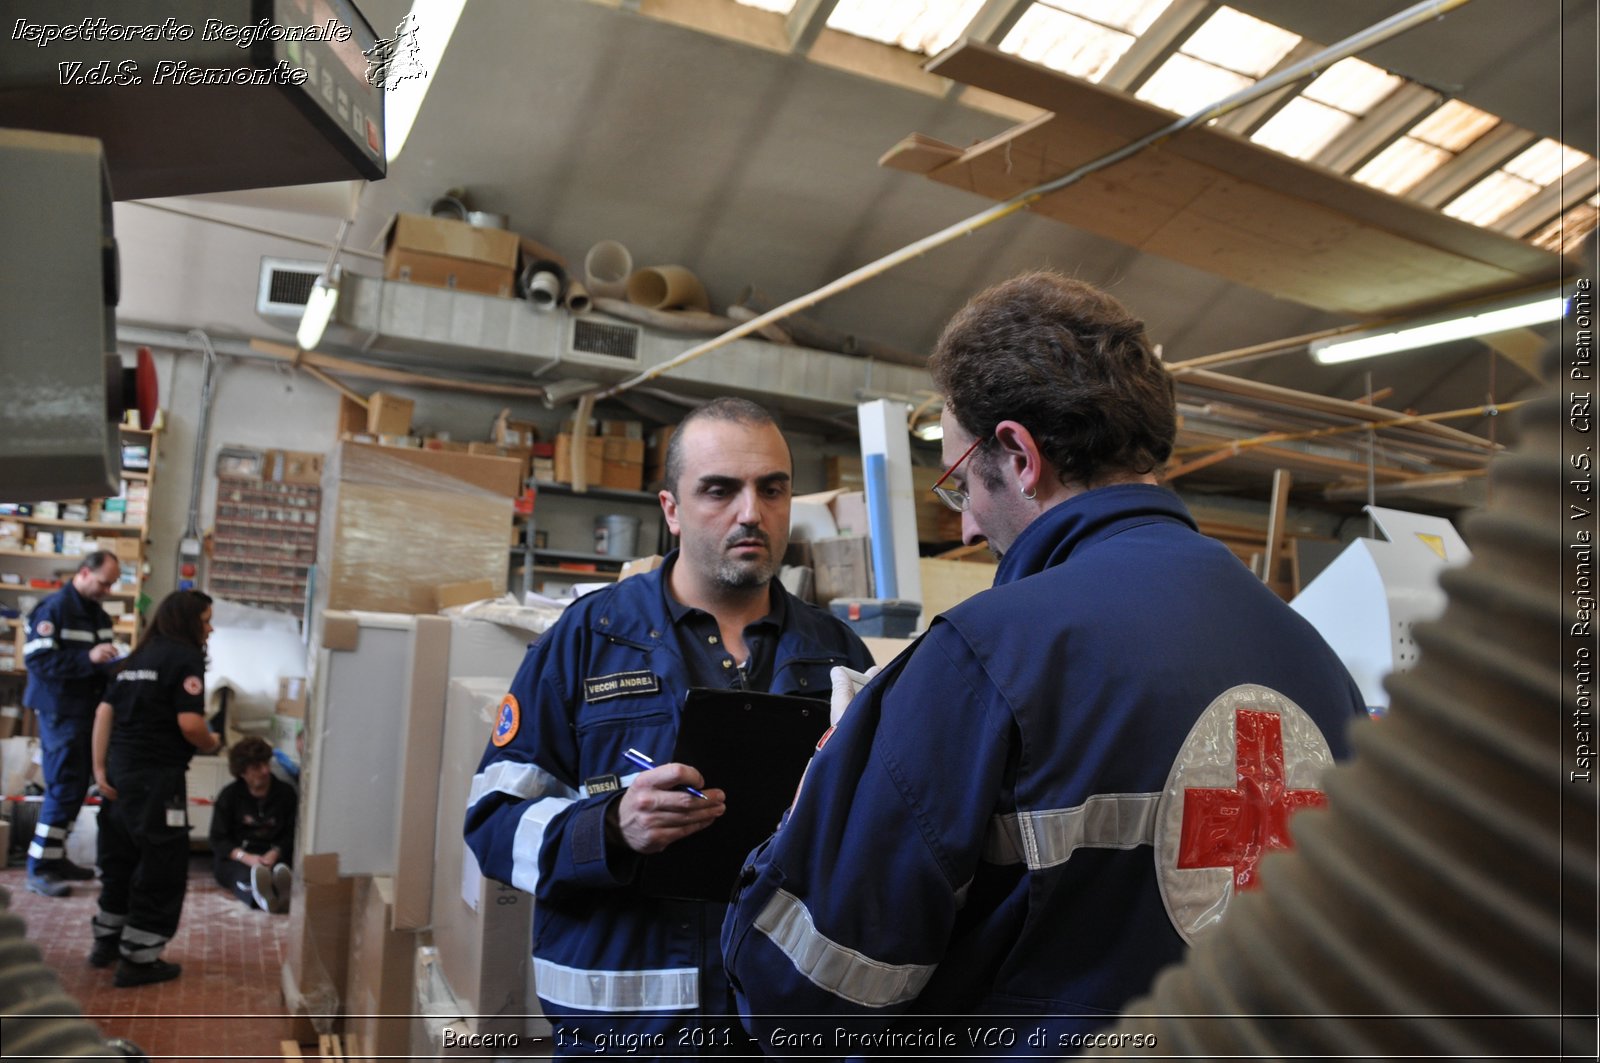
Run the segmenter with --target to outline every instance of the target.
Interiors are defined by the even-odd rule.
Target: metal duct
[[[1441,578],[1451,600],[1442,619],[1414,630],[1423,655],[1413,672],[1389,680],[1392,705],[1385,721],[1355,728],[1355,757],[1326,777],[1327,809],[1294,820],[1295,850],[1267,858],[1261,891],[1242,895],[1218,931],[1156,980],[1151,996],[1132,1004],[1116,1034],[1154,1034],[1163,1057],[1552,1057],[1566,1052],[1594,1057],[1597,960],[1594,925],[1597,891],[1595,790],[1562,782],[1579,704],[1562,671],[1563,559],[1561,404],[1551,395],[1526,408],[1522,446],[1492,466],[1494,504],[1467,523],[1475,559]],[[1125,1045],[1122,1054],[1149,1054]]]

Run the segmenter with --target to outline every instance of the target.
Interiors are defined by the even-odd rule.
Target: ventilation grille
[[[572,351],[614,358],[631,362],[638,362],[638,330],[630,327],[592,322],[575,318],[572,339]]]
[[[315,282],[322,269],[321,263],[263,257],[261,261],[256,310],[263,317],[277,321],[287,318],[297,321],[302,315]]]
[[[272,303],[304,305],[308,303],[310,294],[317,274],[277,269],[272,271],[269,282],[268,301]]]

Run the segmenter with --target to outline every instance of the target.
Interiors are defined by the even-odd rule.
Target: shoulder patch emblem
[[[182,685],[184,691],[191,696],[199,696],[203,691],[203,680],[198,676],[190,676],[184,679]]]
[[[520,705],[513,694],[507,693],[500,703],[493,732],[491,736],[492,744],[497,747],[503,747],[511,742],[517,735],[520,725]]]
[[[585,701],[590,703],[626,695],[657,693],[661,690],[660,678],[648,670],[639,670],[584,679]]]
[[[1329,746],[1313,719],[1289,698],[1263,685],[1243,684],[1223,692],[1199,716],[1177,754],[1158,804],[1154,836],[1154,859],[1162,899],[1175,928],[1189,944],[1218,924],[1236,893],[1258,886],[1258,862],[1270,850],[1292,848],[1288,824],[1294,811],[1326,803],[1320,784],[1323,773],[1334,763]]]
[[[41,637],[48,637],[54,634],[55,628],[52,622],[48,620],[41,620],[35,627],[35,633]]]

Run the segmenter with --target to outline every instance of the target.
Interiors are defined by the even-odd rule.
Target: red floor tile
[[[280,1041],[289,1035],[289,1024],[283,1016],[280,981],[289,918],[248,908],[218,886],[210,873],[210,854],[198,854],[192,859],[181,926],[162,958],[184,965],[183,975],[169,983],[123,990],[112,986],[113,968],[98,971],[85,963],[91,943],[90,919],[98,904],[95,883],[78,884],[72,898],[50,899],[26,892],[22,868],[0,869],[0,884],[11,893],[11,909],[26,921],[28,938],[35,943],[69,995],[79,1002],[85,1016],[108,1037],[122,1037],[139,1045],[152,1060],[280,1060]]]

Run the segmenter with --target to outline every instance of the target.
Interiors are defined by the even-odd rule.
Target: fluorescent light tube
[[[338,301],[338,270],[336,266],[332,278],[318,276],[308,298],[302,318],[296,333],[297,343],[301,350],[312,351],[320,342]]]
[[[1310,353],[1319,364],[1328,365],[1438,344],[1459,339],[1477,337],[1559,320],[1565,313],[1566,298],[1557,296],[1468,316],[1458,317],[1432,323],[1352,337],[1313,341],[1309,346]]]

